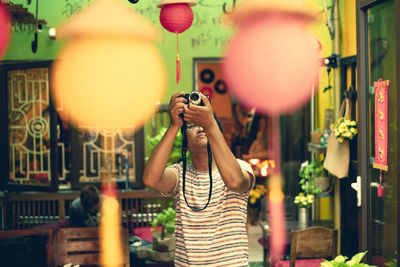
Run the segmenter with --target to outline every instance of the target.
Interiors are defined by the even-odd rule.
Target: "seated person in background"
[[[260,157],[267,156],[267,140],[264,133],[260,130],[257,134],[256,140],[254,140],[249,149],[249,154],[254,155],[260,155]]]
[[[100,219],[100,214],[99,210],[100,206],[100,198],[98,188],[92,185],[85,185],[81,190],[80,197],[76,199],[71,203],[70,210],[70,217],[69,221],[70,221],[69,225],[72,227],[97,227],[99,223]]]
[[[260,130],[259,130],[256,138],[252,143],[249,149],[248,154],[243,154],[242,156],[243,160],[247,161],[251,159],[256,158],[260,159],[262,161],[268,159],[268,157],[272,157],[268,151],[267,144],[267,139],[264,133]]]

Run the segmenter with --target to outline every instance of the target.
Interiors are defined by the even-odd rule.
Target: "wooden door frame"
[[[367,10],[372,7],[387,1],[385,0],[356,0],[356,7],[357,35],[357,47],[358,85],[358,112],[359,118],[358,125],[359,129],[358,144],[358,156],[359,162],[358,171],[363,181],[361,185],[362,205],[359,212],[360,217],[359,246],[360,250],[364,251],[371,249],[370,238],[370,225],[368,224],[371,214],[369,199],[369,180],[370,172],[369,168],[370,160],[370,152],[368,144],[369,122],[369,111],[368,107],[369,93],[369,84],[367,84],[369,79],[368,70],[368,53]],[[396,77],[400,77],[400,0],[395,0],[395,37],[397,50],[396,51]],[[397,243],[399,249],[400,241],[400,225],[398,222],[397,235]],[[400,223],[400,207],[398,198],[397,211],[397,219]],[[398,107],[397,112],[397,125],[400,125],[400,110]],[[397,81],[397,86],[396,91],[400,92],[400,81]],[[400,93],[398,92],[396,102],[400,104]],[[397,131],[397,140],[400,140],[400,131]],[[400,193],[400,182],[397,182],[397,189]],[[397,149],[397,155],[400,159],[400,149]],[[399,262],[400,255],[397,255]]]

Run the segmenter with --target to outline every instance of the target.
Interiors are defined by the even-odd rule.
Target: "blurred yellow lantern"
[[[97,0],[57,29],[57,38],[66,39],[66,44],[59,54],[52,71],[52,83],[53,97],[62,118],[70,120],[72,124],[87,128],[128,129],[140,128],[155,111],[157,102],[161,101],[164,94],[166,83],[166,71],[161,57],[152,43],[159,36],[155,27],[149,23],[133,10],[116,0]]]

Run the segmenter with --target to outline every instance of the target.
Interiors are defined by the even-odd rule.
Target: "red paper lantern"
[[[224,75],[231,91],[238,100],[248,107],[254,107],[260,112],[274,115],[290,112],[298,108],[310,99],[313,85],[317,79],[319,64],[318,50],[314,44],[311,34],[307,30],[307,24],[311,18],[292,10],[286,11],[274,5],[274,9],[267,6],[268,1],[256,1],[252,11],[247,5],[244,13],[237,17],[239,28],[232,40],[227,50],[223,66]]]
[[[11,32],[11,27],[10,23],[11,21],[6,7],[0,1],[0,58],[2,58],[2,57],[6,51],[9,44]]]
[[[188,29],[192,25],[193,19],[193,12],[191,8],[188,4],[184,3],[177,3],[175,4],[169,4],[165,5],[161,8],[160,17],[160,21],[163,27],[167,30],[173,33],[181,33]]]
[[[193,20],[193,12],[191,7],[197,4],[192,0],[162,0],[157,6],[161,8],[160,17],[160,21],[163,27],[167,30],[173,33],[177,33],[177,44],[176,67],[176,79],[177,85],[179,82],[181,69],[179,53],[179,43],[178,34],[183,32],[187,30],[192,24]]]

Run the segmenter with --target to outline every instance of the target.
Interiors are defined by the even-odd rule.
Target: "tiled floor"
[[[261,245],[259,244],[258,240],[262,235],[262,231],[261,227],[257,224],[258,225],[250,225],[249,223],[248,227],[248,231],[249,251],[249,262],[262,262],[263,260],[263,249]]]

